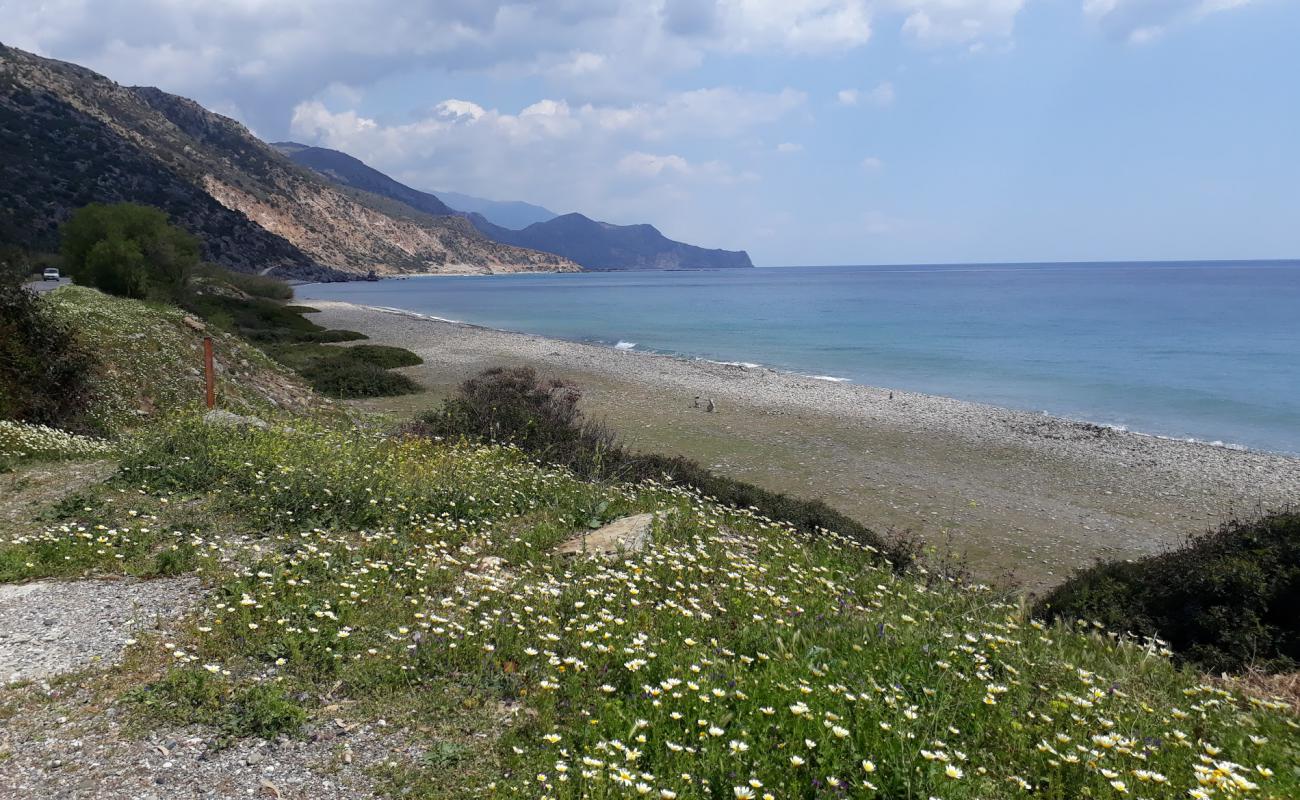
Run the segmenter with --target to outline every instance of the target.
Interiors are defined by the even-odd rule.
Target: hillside
[[[284,405],[267,424],[207,420],[178,406],[126,441],[106,442],[0,421],[0,454],[13,447],[44,459],[5,480],[22,494],[0,492],[0,514],[15,521],[0,542],[0,681],[0,728],[0,797],[167,797],[420,798],[866,798],[1293,798],[1300,792],[1300,723],[1290,707],[1248,683],[1176,669],[1162,643],[1101,631],[1086,622],[1043,623],[1016,599],[921,566],[904,572],[864,538],[794,525],[662,480],[590,480],[514,446],[322,412],[326,404]],[[180,313],[77,289],[57,291],[65,315],[116,319],[112,351],[127,386],[156,379],[157,366],[130,353],[163,326],[195,343]],[[232,369],[222,380],[244,387],[248,374]],[[222,338],[232,353],[249,346]]]
[[[299,144],[294,142],[272,142],[274,148],[297,163],[323,174],[335,183],[396,200],[424,213],[436,216],[453,216],[457,212],[434,195],[407,187],[350,155],[336,150]]]
[[[493,224],[481,215],[473,214],[469,217],[476,228],[494,240],[562,255],[589,269],[631,270],[644,269],[746,268],[754,266],[746,252],[702,248],[669,239],[649,224],[623,226],[597,221],[576,213],[570,213],[514,231]]]
[[[0,46],[0,151],[5,157],[0,172],[0,189],[8,201],[0,212],[0,232],[19,243],[48,248],[55,244],[57,226],[76,208],[89,202],[135,201],[161,206],[180,224],[203,239],[205,256],[219,264],[246,271],[271,269],[281,275],[305,278],[364,273],[481,272],[578,269],[561,257],[493,243],[461,219],[433,216],[363,191],[341,190],[313,171],[299,167],[231,119],[209,112],[193,101],[148,87],[123,87],[87,69]]]
[[[539,207],[520,203],[500,203],[456,194],[464,200],[469,219],[475,229],[494,241],[555,254],[589,269],[672,269],[753,267],[746,252],[702,248],[668,239],[651,225],[620,226],[592,220],[576,213],[557,216]],[[376,194],[430,213],[454,213],[442,199],[402,184],[343,152],[282,141],[274,146],[297,163],[315,170],[340,185]],[[520,221],[535,220],[517,230],[492,220],[501,216]]]
[[[557,214],[544,207],[521,201],[497,201],[449,191],[441,191],[437,194],[443,201],[458,211],[469,213],[479,213],[494,224],[507,228],[518,230],[537,222],[544,222],[556,218]]]

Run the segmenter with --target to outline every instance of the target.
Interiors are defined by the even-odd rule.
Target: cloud
[[[790,90],[766,93],[712,88],[672,94],[655,103],[574,105],[560,99],[541,99],[513,112],[489,107],[461,98],[442,100],[416,119],[389,124],[349,109],[335,110],[318,100],[301,102],[294,109],[290,132],[296,139],[345,151],[413,186],[427,190],[452,189],[487,196],[525,199],[558,209],[579,211],[616,222],[655,220],[688,232],[696,227],[708,241],[707,215],[719,203],[739,204],[743,197],[726,198],[726,192],[760,177],[721,154],[734,152],[728,145],[737,137],[757,136],[762,129],[803,108],[805,96]]]
[[[991,40],[1007,40],[1013,35],[1015,18],[1025,5],[1024,0],[891,0],[891,4],[906,15],[902,28],[904,33],[919,44],[933,46],[960,44],[969,45]]]
[[[1253,0],[1083,0],[1082,9],[1084,16],[1109,36],[1137,45],[1147,44],[1162,38],[1169,29],[1183,25],[1196,23],[1216,14],[1249,5]]]
[[[861,165],[864,169],[870,172],[878,171],[884,167],[884,163],[880,158],[873,156],[868,156],[862,160]]]
[[[855,106],[862,102],[868,103],[877,107],[886,107],[892,104],[895,98],[895,91],[892,83],[888,81],[882,81],[869,91],[865,93],[857,89],[845,89],[837,92],[836,99],[841,105],[850,106]]]
[[[537,75],[572,102],[644,99],[661,96],[668,77],[697,68],[710,54],[785,54],[805,57],[844,52],[867,45],[873,34],[873,15],[898,22],[918,41],[966,43],[982,36],[1006,36],[1022,0],[532,0],[370,0],[360,3],[350,0],[73,0],[0,0],[4,40],[9,44],[86,65],[124,83],[156,84],[208,104],[242,108],[251,118],[244,121],[268,128],[284,125],[284,110],[305,99],[326,96],[341,86],[361,92],[382,79],[428,70],[449,74],[480,73],[502,78]]]
[[[775,148],[778,153],[788,154],[802,152],[804,148],[801,144],[789,142],[781,142]]]

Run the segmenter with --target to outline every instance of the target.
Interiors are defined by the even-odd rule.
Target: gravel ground
[[[233,800],[237,798],[282,798],[286,800],[348,800],[373,796],[366,768],[397,759],[407,763],[417,754],[395,744],[401,738],[377,725],[350,726],[332,721],[313,725],[301,739],[247,740],[222,748],[211,731],[187,729],[152,734],[142,739],[125,731],[126,714],[115,706],[99,709],[90,698],[77,692],[60,696],[0,725],[0,799],[9,800],[36,798],[91,800]]]
[[[198,581],[190,577],[143,582],[127,580],[52,581],[0,586],[0,684],[38,679],[86,667],[106,665],[115,662],[129,639],[141,630],[158,627],[162,621],[182,614],[199,594]]]

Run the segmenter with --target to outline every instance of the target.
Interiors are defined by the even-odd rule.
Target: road
[[[36,280],[25,283],[24,287],[38,294],[43,294],[61,286],[68,285],[72,283],[71,279],[65,277],[55,281]]]

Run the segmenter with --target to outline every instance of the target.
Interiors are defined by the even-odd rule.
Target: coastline
[[[573,381],[584,389],[584,408],[593,416],[604,419],[635,448],[688,455],[711,467],[773,489],[820,498],[875,528],[909,529],[937,547],[965,552],[976,574],[989,579],[1010,578],[1033,590],[1047,586],[1097,558],[1135,557],[1163,549],[1233,516],[1300,500],[1300,458],[1216,444],[1161,437],[1035,413],[740,364],[727,364],[567,341],[493,329],[394,309],[303,299],[322,312],[315,319],[324,326],[360,330],[376,343],[400,345],[418,353],[426,364],[404,370],[431,390],[424,395],[361,404],[406,413],[433,405],[466,378],[490,366],[530,365],[541,373]],[[713,398],[719,409],[713,415],[691,408],[695,394]]]

